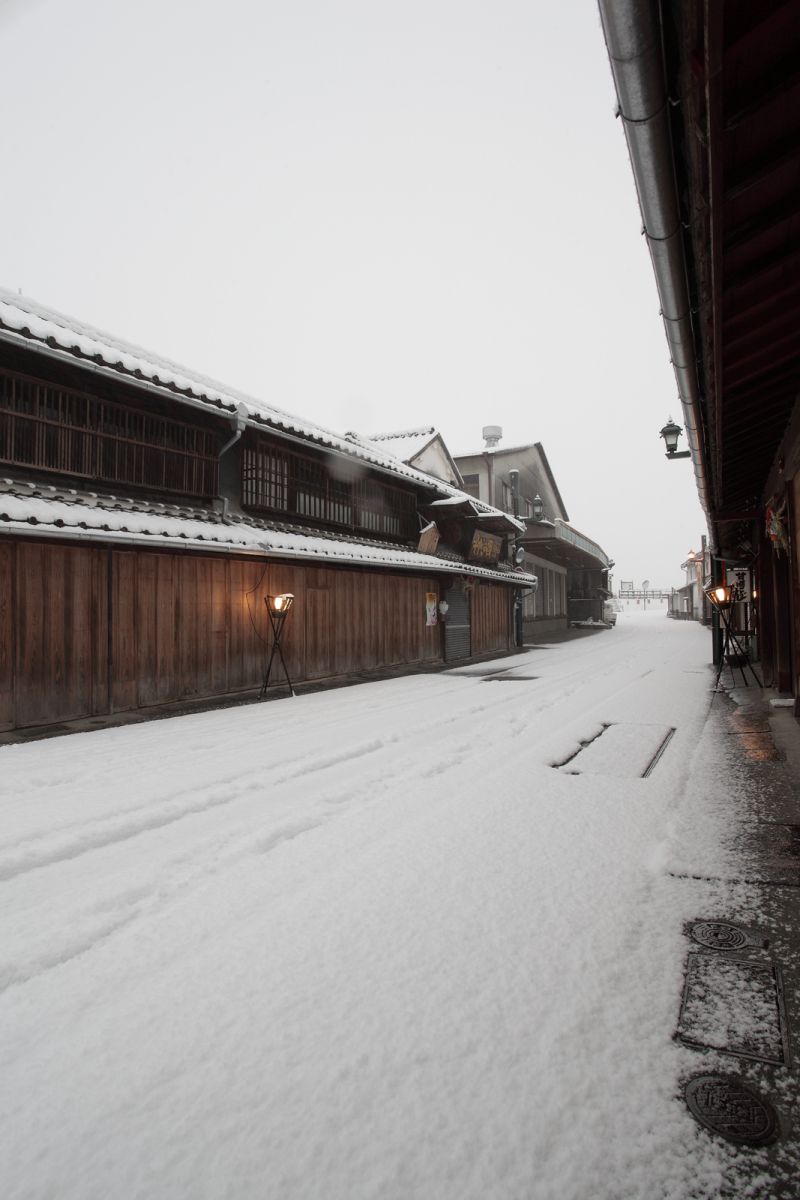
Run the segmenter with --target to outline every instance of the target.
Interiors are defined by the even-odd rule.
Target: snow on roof
[[[569,542],[585,552],[595,557],[607,566],[611,563],[604,550],[595,542],[563,520],[557,517],[553,525],[558,538]]]
[[[219,511],[105,495],[5,478],[0,480],[0,531],[26,536],[44,535],[107,541],[123,544],[169,545],[199,550],[265,554],[288,558],[322,560],[417,571],[468,574],[507,583],[526,584],[534,578],[498,568],[492,569],[421,553],[387,544],[260,520],[248,516],[224,515]]]
[[[456,489],[431,475],[408,466],[394,454],[355,434],[339,435],[319,425],[304,421],[281,409],[192,371],[176,363],[13,292],[0,288],[0,329],[7,340],[40,344],[60,357],[83,358],[110,370],[164,389],[177,401],[188,398],[213,408],[235,412],[243,405],[255,426],[267,424],[329,447],[333,451],[343,453],[442,494],[462,494]],[[491,505],[480,504],[482,511],[497,512]]]
[[[438,431],[432,426],[420,428],[386,433],[370,434],[367,440],[372,443],[379,444],[381,448],[387,450],[402,461],[407,462],[415,457],[438,436]]]

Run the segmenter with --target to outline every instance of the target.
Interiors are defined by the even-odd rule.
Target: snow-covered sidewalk
[[[693,1052],[673,1041],[686,947],[682,922],[699,914],[703,884],[675,878],[687,784],[702,767],[697,753],[710,700],[708,631],[655,614],[623,614],[612,631],[485,665],[4,748],[0,752],[3,823],[0,838],[0,1094],[3,1116],[3,1196],[11,1198],[243,1200],[676,1200],[717,1193],[731,1169],[733,1151],[699,1130],[678,1097],[680,1080],[697,1065]],[[695,827],[693,854],[715,855],[724,815],[712,809]],[[640,771],[663,744],[663,753],[647,778]]]

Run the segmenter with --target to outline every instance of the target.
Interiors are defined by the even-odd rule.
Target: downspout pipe
[[[248,410],[244,404],[240,403],[232,419],[233,423],[234,431],[231,437],[223,444],[218,453],[219,459],[240,439],[248,421]]]
[[[236,443],[240,440],[247,425],[249,416],[248,409],[243,403],[239,403],[236,411],[232,418],[234,431],[229,439],[223,444],[218,453],[218,459],[221,460],[223,455]],[[228,496],[220,496],[222,503],[222,510],[223,520],[228,522],[230,502]]]
[[[712,499],[704,451],[697,362],[669,119],[669,101],[665,80],[659,6],[656,0],[597,0],[635,182],[647,242],[653,266],[668,345],[680,397],[688,443],[692,456],[699,498],[712,532],[710,513]]]

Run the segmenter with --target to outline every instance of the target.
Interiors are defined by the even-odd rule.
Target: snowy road
[[[708,632],[655,614],[623,614],[614,630],[460,672],[421,676],[1,749],[3,818],[0,840],[0,1044],[4,1197],[74,1200],[206,1198],[492,1200],[680,1200],[718,1179],[727,1151],[702,1136],[675,1096],[689,1053],[672,1041],[683,961],[682,920],[694,916],[695,893],[665,874],[709,698]],[[647,778],[641,772],[663,744],[663,754]]]

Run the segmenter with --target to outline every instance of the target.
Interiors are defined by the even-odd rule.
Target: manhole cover
[[[684,1098],[690,1111],[697,1121],[707,1128],[734,1143],[758,1147],[772,1144],[779,1137],[779,1125],[775,1111],[769,1102],[735,1076],[701,1075],[688,1080],[684,1092]]]
[[[750,939],[745,931],[732,924],[719,921],[698,921],[691,926],[689,931],[692,939],[700,945],[711,949],[722,950],[739,950],[750,944]]]

